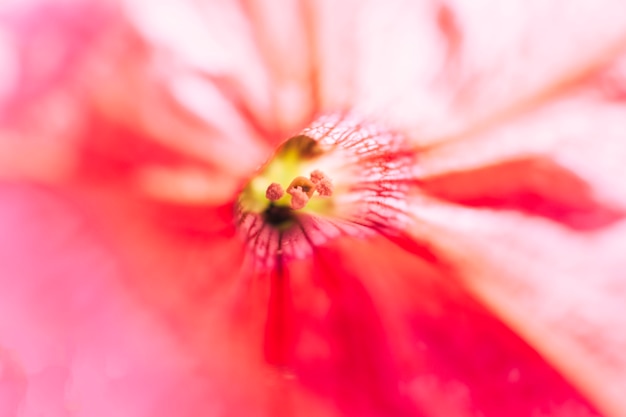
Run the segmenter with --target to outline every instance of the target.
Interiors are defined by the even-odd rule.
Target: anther
[[[320,196],[326,196],[324,197],[332,196],[333,190],[333,186],[329,179],[323,179],[316,185],[316,189]]]
[[[268,186],[268,187],[265,195],[268,200],[272,201],[276,201],[283,197],[284,193],[285,193],[281,185],[277,183],[273,183]]]
[[[298,176],[291,182],[287,189],[287,193],[292,194],[290,190],[297,187],[300,187],[302,191],[306,194],[308,198],[311,198],[316,189],[315,183],[303,176]]]
[[[315,170],[311,172],[310,177],[311,181],[316,184],[321,180],[325,178],[326,178],[326,176],[322,171],[318,170]]]
[[[305,207],[309,200],[309,197],[300,185],[295,187],[291,187],[286,191],[292,196],[291,200],[290,207],[295,210],[301,209]]]
[[[311,180],[316,186],[316,190],[320,196],[326,196],[324,197],[332,196],[333,190],[333,185],[331,181],[322,171],[318,170],[314,170],[310,175]]]

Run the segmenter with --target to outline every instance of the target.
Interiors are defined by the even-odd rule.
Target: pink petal
[[[320,52],[318,82],[324,108],[352,108],[382,120],[407,133],[419,145],[459,138],[498,123],[541,104],[581,83],[606,65],[623,50],[626,40],[626,11],[619,0],[562,2],[524,1],[439,1],[409,2],[399,1],[343,3],[340,8],[331,2],[316,2],[314,40]]]
[[[2,283],[0,333],[3,354],[2,393],[12,388],[17,396],[20,414],[27,416],[43,414],[104,416],[120,413],[139,416],[158,415],[171,415],[175,403],[180,415],[195,415],[195,407],[210,406],[209,380],[194,384],[194,371],[171,337],[147,310],[130,301],[121,284],[127,274],[122,264],[94,226],[71,200],[39,187],[3,185],[1,189],[0,242],[1,248],[0,275]],[[2,406],[10,405],[13,399],[8,397]]]
[[[490,0],[478,2],[461,0],[448,2],[455,17],[461,37],[458,57],[446,69],[445,82],[451,85],[454,123],[467,133],[502,121],[511,116],[533,108],[575,87],[589,78],[592,74],[611,62],[626,46],[626,12],[621,2],[612,0],[597,2],[588,1],[564,2],[521,1],[504,3]]]

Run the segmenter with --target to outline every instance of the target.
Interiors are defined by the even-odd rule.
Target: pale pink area
[[[76,78],[79,68],[89,54],[85,46],[99,42],[102,30],[111,24],[111,9],[105,5],[86,1],[70,1],[71,7],[56,7],[44,1],[18,2],[3,2],[0,18],[0,40],[4,71],[3,78],[9,82],[0,95],[0,177],[44,179],[50,181],[67,178],[71,173],[77,158],[77,144],[85,133],[83,116],[84,103],[77,91],[79,82]],[[88,23],[81,16],[93,16]]]
[[[322,96],[329,107],[354,107],[368,114],[372,114],[411,134],[413,140],[422,145],[446,139],[450,136],[464,135],[545,101],[565,88],[581,81],[592,71],[602,67],[623,49],[626,35],[626,12],[620,0],[594,1],[590,0],[510,2],[490,1],[432,1],[412,2],[397,0],[386,2],[376,1],[345,3],[345,12],[340,12],[331,1],[320,3],[316,13],[322,16],[316,40],[325,53],[320,80]]]
[[[4,186],[0,192],[2,202],[0,219],[2,235],[12,237],[1,241],[2,313],[0,323],[3,350],[8,351],[26,379],[27,390],[21,394],[19,405],[21,416],[49,415],[108,416],[115,414],[150,416],[159,408],[164,416],[175,411],[172,406],[174,400],[178,403],[177,413],[192,415],[188,405],[202,398],[194,388],[183,391],[178,388],[185,379],[193,378],[192,363],[176,351],[175,342],[148,313],[131,302],[121,286],[122,266],[107,245],[97,239],[95,231],[78,211],[62,199],[47,191],[32,187]],[[8,375],[5,371],[1,379],[6,383]],[[208,391],[211,384],[208,380],[204,382]]]

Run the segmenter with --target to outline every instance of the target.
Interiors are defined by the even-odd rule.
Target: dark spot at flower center
[[[302,134],[291,138],[283,145],[282,152],[286,153],[292,151],[298,154],[300,158],[304,159],[304,160],[318,157],[325,152],[320,148],[318,141],[306,135]]]
[[[276,205],[272,203],[266,209],[262,214],[263,220],[269,225],[275,227],[279,229],[283,229],[288,227],[292,225],[295,221],[295,214],[293,210],[289,207]]]

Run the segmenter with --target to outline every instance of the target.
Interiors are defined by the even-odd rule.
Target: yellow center
[[[328,198],[329,194],[322,192],[316,192],[317,177],[312,172],[319,172],[315,166],[324,153],[316,141],[307,136],[301,135],[290,139],[280,146],[272,158],[247,185],[243,190],[239,198],[240,209],[245,212],[262,214],[277,210],[286,213],[295,209],[300,211],[324,215],[331,211],[333,203],[332,198]],[[268,198],[270,185],[273,188],[282,188],[285,192],[279,199]]]

